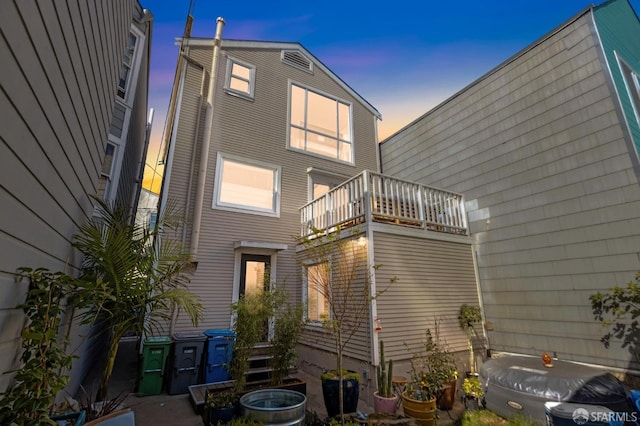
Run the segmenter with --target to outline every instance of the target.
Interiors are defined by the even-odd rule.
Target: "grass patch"
[[[454,424],[456,426],[539,426],[538,423],[522,416],[517,416],[508,420],[501,417],[489,410],[485,409],[479,409],[481,410],[469,411],[464,411],[462,415]]]

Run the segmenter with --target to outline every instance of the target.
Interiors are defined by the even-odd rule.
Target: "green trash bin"
[[[156,395],[161,393],[167,357],[168,357],[171,344],[171,339],[168,337],[149,337],[143,341],[143,356],[141,372],[141,377],[138,388],[138,393],[145,395]]]

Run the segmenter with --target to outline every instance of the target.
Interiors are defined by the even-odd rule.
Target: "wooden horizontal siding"
[[[406,347],[416,350],[424,340],[427,328],[435,333],[434,321],[438,321],[440,335],[452,352],[461,351],[467,348],[466,335],[459,327],[457,318],[461,304],[479,305],[472,253],[470,244],[460,243],[399,235],[381,232],[375,232],[373,237],[374,263],[381,266],[375,273],[377,291],[384,291],[377,300],[377,317],[381,320],[382,329],[379,333],[379,338],[385,340],[385,355],[396,360],[408,360],[411,356]],[[398,279],[389,285],[393,278]]]
[[[19,335],[24,316],[16,307],[24,298],[26,287],[15,283],[15,273],[19,267],[40,267],[76,274],[81,259],[71,248],[72,237],[93,212],[90,198],[96,191],[115,100],[116,86],[135,2],[131,0],[116,0],[104,5],[96,2],[3,2],[0,17],[0,54],[3,59],[0,80],[0,203],[2,210],[0,217],[0,286],[3,290],[0,305],[0,350],[3,354],[0,373],[16,367],[19,361]],[[6,389],[12,375],[0,375],[0,392]],[[71,380],[77,382],[76,369]]]
[[[334,296],[335,310],[340,313],[344,312],[345,316],[342,339],[345,344],[343,355],[352,359],[367,363],[371,362],[372,356],[371,331],[371,305],[369,300],[355,300],[350,297],[349,302],[356,306],[353,310],[347,309],[343,311],[344,307],[340,306],[341,296]],[[319,326],[307,326],[299,342],[316,350],[336,354],[336,334]],[[351,283],[342,283],[348,285],[355,296],[362,294],[366,280],[372,285],[373,273],[367,278],[363,270]],[[332,264],[341,262],[340,250],[336,248],[336,253],[332,253],[331,260]],[[365,267],[369,269],[363,262],[351,262],[347,260],[347,265],[357,267]],[[334,290],[336,295],[341,289],[339,284]],[[305,252],[301,251],[299,255],[301,259],[305,258]],[[357,318],[355,310],[362,312],[362,316]],[[351,243],[355,241],[354,237],[343,236],[343,238],[350,238]],[[359,324],[357,330],[349,329]],[[368,250],[364,246],[358,250]],[[347,247],[344,252],[351,253]],[[324,368],[335,368],[331,365]],[[345,243],[343,239],[339,244]],[[348,336],[353,333],[351,337]]]
[[[290,249],[281,251],[277,255],[277,285],[285,285],[293,300],[302,302],[302,278],[300,269],[294,257],[295,243],[294,237],[299,231],[299,208],[307,202],[307,168],[314,167],[350,177],[367,168],[377,169],[374,116],[354,99],[331,78],[318,69],[311,75],[280,62],[280,50],[250,49],[223,49],[218,69],[211,148],[209,153],[198,257],[198,270],[191,280],[190,289],[202,297],[207,315],[198,328],[229,327],[234,275],[234,243],[241,241],[254,241],[288,245]],[[287,126],[288,82],[289,78],[353,103],[353,122],[356,165],[352,166],[286,149]],[[279,165],[281,170],[280,217],[271,217],[212,208],[217,158],[218,153]],[[188,219],[192,218],[197,168],[191,171],[192,157],[201,75],[197,67],[188,65],[184,83],[182,87],[177,128],[168,197],[188,209]],[[226,54],[256,67],[255,99],[251,101],[225,93],[223,89],[226,67]],[[211,64],[211,48],[192,46],[187,49],[189,57],[208,68]],[[185,330],[193,328],[185,318],[179,318],[176,328]],[[204,115],[202,111],[198,144],[202,142]],[[191,225],[186,226],[186,245],[190,243]],[[199,165],[201,152],[196,148],[195,165]],[[192,189],[188,187],[189,174],[193,173]],[[192,195],[187,206],[187,194]]]

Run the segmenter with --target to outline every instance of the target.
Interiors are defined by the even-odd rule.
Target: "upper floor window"
[[[132,31],[129,34],[127,46],[123,55],[122,61],[122,65],[119,79],[117,92],[118,96],[124,100],[126,99],[130,83],[131,75],[135,57],[135,50],[138,38]]]
[[[245,97],[254,98],[255,74],[255,67],[232,58],[228,58],[227,64],[225,88],[228,93],[239,95]]]
[[[350,104],[295,84],[291,84],[290,99],[290,123],[289,144],[290,148],[303,151],[324,157],[335,159],[352,164],[353,160],[353,154],[351,124],[351,108]]]
[[[636,119],[640,122],[640,78],[638,74],[624,61],[619,58],[619,61],[623,74],[636,116]]]
[[[105,151],[105,156],[103,160],[102,167],[97,190],[97,196],[108,202],[112,198],[111,190],[115,164],[114,160],[116,152],[116,145],[108,142]]]
[[[219,154],[217,161],[216,180],[214,188],[214,208],[226,210],[256,213],[271,216],[279,216],[280,167],[264,163],[252,161],[231,156]]]

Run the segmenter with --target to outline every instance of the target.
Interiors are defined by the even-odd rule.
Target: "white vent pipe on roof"
[[[206,180],[207,174],[208,158],[211,142],[211,138],[214,108],[214,99],[217,76],[218,59],[221,42],[222,32],[225,22],[222,17],[218,17],[216,21],[216,30],[215,37],[213,41],[213,48],[212,61],[207,99],[207,104],[205,118],[205,126],[201,151],[200,165],[198,175],[192,228],[190,253],[192,257],[192,261],[197,264],[199,241]]]

